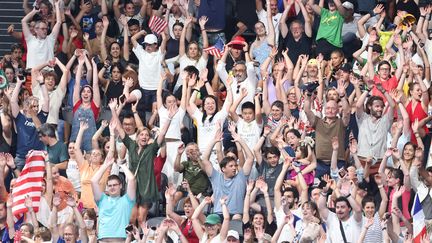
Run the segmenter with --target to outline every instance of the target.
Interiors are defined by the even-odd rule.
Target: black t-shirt
[[[288,32],[288,33],[284,41],[285,43],[285,47],[289,48],[288,55],[293,63],[296,63],[299,56],[299,55],[303,54],[310,55],[312,46],[312,38],[308,37],[305,33],[303,33],[298,42],[297,40],[296,42],[291,32]]]

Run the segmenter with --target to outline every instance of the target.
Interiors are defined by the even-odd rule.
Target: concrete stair
[[[19,41],[10,36],[7,32],[8,25],[15,24],[15,31],[21,31],[21,20],[25,14],[22,5],[22,1],[18,0],[0,0],[0,57],[3,57],[4,53],[10,52],[11,45],[15,43],[19,43]],[[34,1],[29,1],[32,2]]]

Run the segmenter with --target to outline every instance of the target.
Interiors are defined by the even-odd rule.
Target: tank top
[[[427,117],[429,115],[424,110],[421,104],[421,102],[417,102],[417,103],[413,109],[412,104],[412,99],[408,104],[406,108],[406,110],[409,116],[411,125],[413,122],[414,124],[415,119],[418,119],[419,121]],[[417,144],[417,142],[414,133],[411,136],[411,142]],[[430,131],[429,130],[426,125],[422,127],[425,130],[426,134]]]
[[[186,219],[181,225],[181,229],[182,233],[188,241],[188,242],[193,243],[199,243],[199,240],[194,230],[193,231],[192,221],[188,219]]]

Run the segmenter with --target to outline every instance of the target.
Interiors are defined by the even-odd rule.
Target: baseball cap
[[[352,71],[352,67],[349,63],[345,63],[340,67],[340,71],[341,69],[342,71],[350,73]]]
[[[221,219],[220,219],[219,215],[215,214],[211,214],[207,216],[204,224],[208,224],[213,225],[221,223]]]
[[[245,39],[241,36],[238,36],[234,37],[232,41],[228,43],[228,47],[229,46],[233,48],[238,50],[242,50],[244,46]]]
[[[238,232],[233,230],[229,230],[227,236],[227,238],[231,236],[232,237],[233,237],[238,240],[240,240],[239,234]]]
[[[354,6],[351,2],[347,1],[342,4],[342,5],[344,8],[353,10],[354,8]]]
[[[317,59],[313,59],[315,58],[311,59],[310,59],[307,64],[308,65],[318,65],[318,63]]]
[[[158,43],[158,41],[157,37],[153,34],[147,34],[144,39],[144,42],[142,43],[149,44],[153,44]]]

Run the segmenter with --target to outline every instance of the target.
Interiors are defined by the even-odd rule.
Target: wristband
[[[250,52],[247,50],[248,51],[243,51],[246,53]]]
[[[379,185],[378,187],[379,189],[384,187],[382,186],[384,185]]]
[[[341,95],[338,97],[341,99],[345,97],[345,94]]]
[[[426,15],[420,15],[420,19],[421,17],[426,18]]]
[[[370,17],[373,17],[377,14],[375,12],[371,11],[368,13],[372,16]]]
[[[344,197],[347,199],[350,197],[351,197],[351,193],[350,193]]]
[[[321,195],[325,197],[327,196],[327,192],[322,192],[324,191],[320,192]]]
[[[43,82],[38,84],[41,86],[45,85],[45,82]]]
[[[383,227],[382,230],[383,231],[387,230],[387,227]]]
[[[199,90],[195,88],[194,87],[193,91],[199,92]]]

